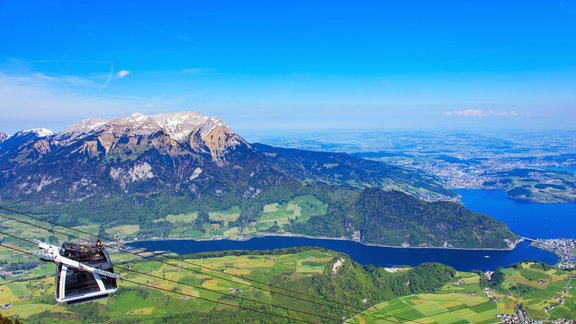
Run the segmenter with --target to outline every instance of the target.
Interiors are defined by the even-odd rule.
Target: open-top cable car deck
[[[114,272],[112,263],[108,254],[103,247],[100,241],[97,241],[95,245],[90,246],[71,243],[64,243],[60,248],[56,246],[37,241],[38,246],[41,250],[35,254],[43,260],[56,263],[56,287],[55,291],[56,301],[61,303],[66,302],[78,302],[107,296],[113,293],[117,290],[117,280],[121,277]]]

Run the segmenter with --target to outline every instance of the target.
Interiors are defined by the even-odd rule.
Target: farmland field
[[[186,294],[191,297],[184,297],[146,288],[127,282],[122,282],[119,292],[111,297],[93,302],[105,307],[115,319],[145,320],[147,315],[161,315],[167,313],[175,313],[193,306],[195,311],[207,311],[214,307],[213,303],[200,300],[193,300],[193,296],[217,300],[230,293],[231,289],[248,292],[252,291],[250,282],[228,276],[230,274],[262,279],[270,278],[285,273],[298,273],[303,276],[323,272],[326,265],[336,254],[335,252],[315,250],[307,250],[302,252],[293,254],[228,256],[212,258],[188,259],[198,266],[188,268],[196,272],[185,271],[156,261],[143,261],[134,263],[133,269],[143,273],[158,276],[162,279],[155,279],[148,276],[132,273],[122,274],[127,279]],[[50,313],[49,317],[65,321],[67,313],[74,313],[74,307],[55,304],[53,300],[54,286],[54,265],[48,264],[42,267],[44,279],[32,279],[30,275],[22,277],[20,282],[0,281],[0,299],[5,303],[11,303],[13,307],[1,311],[4,316],[17,316],[24,320],[44,312]],[[217,269],[223,278],[234,279],[236,283],[212,277],[213,273],[204,274],[201,266]],[[269,293],[258,294],[258,300],[273,302]],[[123,267],[122,259],[116,259],[117,255],[113,254],[116,263]],[[180,262],[172,262],[177,265],[188,266]],[[8,257],[2,248],[3,258]],[[39,316],[34,318],[35,322],[40,320]],[[25,260],[30,260],[26,257],[19,257]],[[196,286],[195,288],[181,284]]]
[[[238,303],[230,294],[239,294],[264,301],[278,301],[268,292],[259,290],[241,277],[267,282],[273,278],[302,278],[329,273],[338,252],[310,249],[295,253],[273,254],[269,252],[253,255],[202,257],[188,257],[185,261],[193,264],[174,261],[177,265],[186,267],[187,271],[152,260],[141,260],[129,255],[112,253],[113,262],[121,267],[130,267],[144,274],[122,273],[125,278],[171,291],[182,293],[189,297],[162,292],[128,282],[121,282],[119,292],[111,297],[88,304],[90,308],[120,321],[127,320],[139,321],[149,316],[163,316],[191,306],[196,310],[206,312],[213,310],[215,305],[207,301],[193,300],[194,297]],[[496,314],[513,314],[517,303],[522,304],[528,315],[535,319],[576,318],[576,272],[561,271],[538,263],[523,263],[501,270],[504,280],[492,290],[487,291],[479,284],[483,274],[458,272],[454,278],[437,291],[394,298],[374,305],[369,310],[349,319],[349,323],[406,322],[414,321],[425,323],[484,323],[497,322]],[[1,314],[36,321],[74,322],[82,318],[83,306],[67,306],[54,304],[54,265],[42,262],[36,258],[0,248],[0,268],[9,270],[12,265],[19,265],[20,269],[0,279],[0,302],[11,304],[11,308],[3,309]],[[289,218],[311,217],[326,212],[325,206],[311,196],[295,197],[285,203],[266,205],[263,209],[264,217]],[[6,232],[30,239],[38,238],[55,243],[68,239],[63,234],[47,235],[46,231],[36,228],[31,229],[7,220],[0,222]],[[220,233],[231,236],[240,234],[238,228],[226,228],[222,222],[235,218],[238,210],[228,209],[209,215],[220,220],[211,224],[204,224],[208,233]],[[132,225],[123,225],[108,229],[107,233],[122,236],[134,234],[139,228]],[[2,243],[30,251],[35,248],[30,244],[10,237],[3,237]],[[182,235],[206,235],[196,229],[190,229],[184,226],[175,228]],[[222,277],[230,279],[229,275],[239,276],[233,282],[210,276],[202,267],[213,269]],[[178,224],[184,224],[198,215],[181,215],[170,219]],[[98,233],[98,226],[81,225],[80,229]],[[145,274],[153,275],[159,278],[151,278]],[[101,322],[110,317],[101,317]]]
[[[498,323],[497,314],[513,314],[517,303],[522,304],[529,317],[539,320],[549,320],[559,318],[576,318],[576,289],[574,288],[576,279],[576,271],[568,272],[545,267],[538,263],[523,263],[501,270],[506,275],[501,287],[492,290],[486,291],[480,287],[478,274],[459,272],[453,281],[434,294],[422,294],[403,297],[387,301],[374,306],[370,309],[349,320],[350,323],[410,322],[427,323]],[[387,314],[384,316],[378,315],[379,319],[373,317],[374,312]],[[495,297],[496,301],[490,301],[488,294]],[[565,298],[563,303],[556,301],[560,297]],[[544,307],[554,307],[546,312]]]
[[[435,294],[421,294],[408,296],[395,299],[379,304],[351,319],[348,323],[379,323],[392,322],[447,323],[496,323],[497,304],[490,302],[488,298],[482,294],[482,290],[479,285],[479,279],[478,274],[458,272],[456,278]],[[373,317],[374,313],[386,314]]]
[[[209,217],[211,220],[218,221],[223,221],[227,222],[231,221],[235,221],[239,218],[240,214],[241,211],[239,206],[233,206],[225,210],[209,212]]]
[[[287,201],[263,205],[260,215],[248,226],[240,227],[237,222],[241,215],[241,210],[240,206],[235,205],[225,209],[214,209],[207,212],[207,217],[203,222],[197,223],[199,212],[194,210],[187,213],[177,214],[169,214],[162,218],[155,219],[153,228],[163,228],[164,230],[154,235],[145,234],[151,230],[144,229],[135,224],[126,224],[114,226],[105,229],[105,234],[116,239],[129,240],[145,237],[149,239],[156,239],[161,237],[174,238],[209,239],[215,237],[236,239],[254,235],[267,231],[277,225],[277,232],[284,232],[284,226],[293,221],[298,222],[307,222],[311,217],[325,215],[328,206],[313,195],[302,195],[294,197]],[[35,237],[48,240],[48,237],[42,237],[46,231],[26,227],[14,222],[4,221],[11,228],[18,228],[20,233],[27,237]],[[96,235],[102,232],[98,225],[79,225],[74,228]],[[58,235],[53,235],[52,243],[66,241],[66,236]]]
[[[286,203],[276,203],[264,205],[263,216],[259,218],[256,224],[256,228],[259,230],[266,230],[275,225],[277,225],[282,232],[284,226],[292,221],[306,222],[311,217],[324,215],[327,209],[327,205],[323,203],[315,197],[311,195],[297,196]]]

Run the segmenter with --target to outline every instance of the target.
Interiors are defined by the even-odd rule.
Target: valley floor
[[[498,318],[514,318],[520,311],[529,318],[536,320],[552,320],[560,318],[576,319],[576,271],[569,272],[541,266],[540,264],[528,262],[516,265],[515,267],[503,269],[504,279],[500,286],[493,288],[488,287],[482,288],[480,284],[480,278],[483,274],[459,272],[455,278],[441,289],[433,294],[421,294],[397,298],[376,305],[348,321],[350,323],[378,323],[391,322],[436,323],[499,323]],[[380,315],[373,317],[375,313]]]
[[[237,319],[237,312],[248,312],[233,307],[217,305],[207,300],[222,301],[234,305],[255,306],[255,303],[237,300],[236,296],[267,302],[293,306],[297,309],[314,311],[314,307],[301,302],[278,298],[272,293],[260,290],[262,285],[249,281],[254,279],[268,284],[281,276],[285,280],[297,280],[317,275],[332,276],[342,270],[341,254],[329,250],[313,249],[299,249],[291,251],[268,251],[256,254],[232,255],[221,252],[188,256],[175,264],[189,268],[195,271],[184,271],[154,260],[138,261],[129,256],[113,254],[113,258],[118,268],[127,267],[141,273],[123,272],[122,276],[131,282],[120,282],[121,287],[117,293],[108,298],[77,305],[62,305],[54,303],[54,264],[44,264],[18,276],[0,280],[0,300],[5,307],[1,311],[4,316],[15,316],[26,321],[43,323],[89,321],[155,322],[171,318],[175,322],[185,322],[198,316],[207,316],[213,320],[225,313]],[[537,263],[526,263],[502,270],[503,282],[496,288],[481,288],[483,273],[457,272],[453,279],[436,292],[403,296],[382,302],[359,314],[349,316],[348,323],[377,323],[400,322],[437,323],[498,323],[497,314],[515,314],[517,304],[522,304],[528,315],[537,319],[576,318],[576,271],[568,272],[545,267]],[[0,249],[0,258],[5,264],[36,262],[33,258]],[[398,272],[411,271],[407,268],[391,268],[387,272]],[[296,285],[292,289],[306,291],[307,288]],[[290,315],[290,311],[278,310],[279,314]],[[206,271],[199,267],[209,267],[217,272]],[[247,322],[256,321],[255,317],[247,317]],[[230,275],[243,276],[245,280]],[[228,321],[222,316],[222,322]]]

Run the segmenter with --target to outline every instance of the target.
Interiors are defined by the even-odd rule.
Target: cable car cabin
[[[55,296],[57,302],[75,303],[93,299],[105,297],[117,290],[117,279],[119,279],[119,275],[114,273],[113,266],[107,252],[98,240],[95,245],[89,246],[70,243],[64,243],[60,248],[40,242],[37,243],[42,251],[36,254],[42,259],[56,263],[56,283]]]
[[[56,278],[56,300],[59,302],[78,302],[101,297],[105,297],[117,290],[117,285],[116,278],[112,278],[101,275],[95,272],[88,272],[61,263],[57,265]],[[63,243],[61,250],[61,255],[72,260],[77,261],[84,265],[104,271],[113,273],[113,267],[108,254],[102,247],[101,244],[90,246],[67,243]]]

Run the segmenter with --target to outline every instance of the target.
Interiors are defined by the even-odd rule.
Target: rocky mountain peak
[[[86,136],[94,132],[98,132],[106,126],[108,122],[107,120],[98,118],[90,118],[79,122],[70,126],[55,136],[55,141],[64,144],[68,144],[77,140],[81,139]]]
[[[140,121],[143,118],[150,118],[173,139],[179,142],[183,142],[189,139],[191,133],[198,131],[203,136],[211,132],[218,127],[223,128],[226,132],[231,133],[232,131],[225,125],[223,121],[217,118],[205,116],[197,112],[180,112],[178,113],[170,113],[154,115],[149,117],[142,115],[136,116]]]
[[[0,143],[1,143],[7,139],[8,137],[8,135],[4,133],[0,132]]]
[[[177,112],[152,115],[146,115],[138,113],[129,116],[109,119],[90,119],[84,120],[69,127],[54,137],[54,144],[58,146],[63,147],[84,142],[83,151],[89,150],[91,157],[99,151],[98,147],[102,147],[105,155],[116,148],[123,138],[132,138],[126,142],[128,146],[139,145],[144,142],[140,141],[145,138],[155,147],[162,146],[164,151],[176,152],[173,148],[179,145],[197,151],[210,153],[212,160],[221,162],[225,160],[224,156],[227,150],[242,144],[249,145],[243,139],[232,131],[221,119],[205,116],[197,112]],[[164,134],[163,139],[153,140],[151,136],[158,133]]]
[[[85,135],[107,131],[114,134],[129,133],[144,135],[150,135],[161,130],[168,135],[174,140],[181,143],[186,143],[192,133],[200,132],[203,136],[209,134],[217,128],[222,128],[224,133],[233,133],[230,129],[221,119],[205,116],[197,112],[177,112],[152,115],[147,115],[136,113],[126,117],[107,119],[86,119],[69,127],[56,136],[56,140],[61,141],[79,139]]]
[[[32,129],[20,131],[14,134],[13,137],[34,136],[40,138],[48,137],[54,135],[53,131],[43,128],[34,128],[36,129]]]

